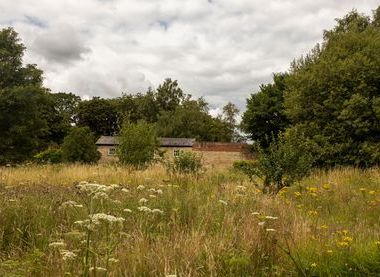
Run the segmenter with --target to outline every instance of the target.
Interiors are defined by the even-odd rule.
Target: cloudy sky
[[[261,83],[270,81],[272,72],[286,71],[291,60],[305,53],[321,40],[322,30],[331,28],[334,24],[334,18],[341,17],[354,8],[361,12],[369,14],[379,4],[378,0],[185,0],[43,0],[36,1],[23,0],[0,0],[0,27],[13,26],[20,35],[28,50],[24,60],[29,63],[36,63],[45,73],[45,84],[55,92],[62,91],[71,92],[86,97],[98,96],[105,97],[118,97],[123,92],[143,92],[150,86],[155,87],[168,77],[178,80],[183,90],[197,97],[204,96],[215,111],[230,100],[244,110],[245,100],[249,94],[256,91]]]

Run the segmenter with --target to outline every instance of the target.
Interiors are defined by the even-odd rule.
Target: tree
[[[228,102],[223,108],[223,120],[227,125],[229,129],[230,134],[228,135],[231,137],[231,141],[239,141],[241,140],[241,136],[239,134],[237,130],[237,121],[236,119],[239,113],[239,110],[234,103]]]
[[[100,158],[100,154],[97,150],[95,143],[95,138],[91,130],[87,127],[74,127],[71,131],[68,136],[66,136],[62,145],[62,152],[64,160],[68,162],[93,163],[96,163]]]
[[[156,154],[159,146],[159,143],[157,138],[155,126],[151,124],[144,121],[140,121],[136,123],[125,122],[122,127],[118,138],[119,142],[117,150],[117,155],[119,160],[122,164],[132,166],[138,168],[142,168],[148,165],[153,162],[155,154]]]
[[[162,84],[157,87],[155,98],[156,100],[160,111],[174,111],[182,102],[190,97],[189,95],[185,95],[182,90],[179,86],[177,80],[173,81],[169,78],[167,78]]]
[[[380,123],[378,115],[380,88],[380,28],[378,24],[378,7],[373,19],[353,11],[341,19],[337,19],[337,25],[332,30],[324,32],[324,40],[321,46],[317,45],[310,54],[293,62],[287,82],[285,102],[286,113],[292,124],[292,128],[301,129],[307,137],[311,138],[321,146],[321,156],[318,162],[321,165],[333,166],[338,164],[345,165],[371,166],[380,163],[379,152],[370,150],[376,149],[380,144]]]
[[[44,147],[45,142],[44,139],[49,133],[46,113],[53,103],[50,100],[48,91],[42,87],[42,71],[36,68],[36,66],[28,64],[23,67],[22,59],[25,49],[24,45],[20,41],[16,32],[11,28],[5,28],[0,31],[0,143],[0,164],[18,162],[24,161],[30,158],[39,150]]]
[[[77,109],[77,120],[78,126],[88,126],[93,133],[98,137],[102,135],[113,135],[117,133],[119,128],[118,116],[116,104],[116,101],[112,99],[103,99],[98,97],[94,97],[93,99],[85,101],[80,102]]]
[[[247,109],[243,115],[242,120],[241,127],[249,136],[253,141],[257,141],[263,148],[268,147],[273,137],[274,138],[290,124],[285,114],[284,104],[284,94],[286,87],[285,79],[287,75],[285,74],[273,74],[273,84],[261,85],[258,93],[251,95],[249,99],[247,99]]]

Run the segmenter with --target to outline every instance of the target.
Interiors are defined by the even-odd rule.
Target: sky
[[[196,97],[204,97],[211,107],[211,112],[215,114],[221,111],[221,107],[230,101],[243,110],[250,94],[258,91],[260,84],[270,82],[273,72],[285,72],[293,59],[307,53],[316,43],[321,42],[323,30],[333,28],[336,18],[342,17],[354,8],[368,15],[380,4],[377,0],[238,0],[58,0],[0,0],[0,28],[11,26],[15,28],[26,47],[25,62],[35,64],[44,71],[44,84],[54,92],[72,92],[86,99],[95,96],[107,98],[119,97],[123,93],[145,92],[148,87],[156,88],[166,77],[177,80],[184,91]]]

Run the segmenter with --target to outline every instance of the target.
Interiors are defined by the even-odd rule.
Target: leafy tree
[[[380,144],[380,123],[378,115],[380,88],[380,28],[378,24],[379,7],[372,19],[353,11],[341,19],[338,19],[336,27],[324,33],[324,40],[321,46],[317,45],[310,54],[293,62],[287,82],[285,102],[286,112],[291,121],[294,128],[301,129],[307,137],[311,138],[320,145],[322,154],[318,162],[321,165],[327,165],[346,164],[364,166],[369,166],[380,163],[378,151],[369,151]]]
[[[83,101],[79,103],[77,110],[77,120],[78,126],[88,126],[93,133],[98,137],[102,135],[113,135],[117,133],[119,128],[118,115],[116,106],[116,102],[112,99],[103,99],[98,97],[94,97],[93,99],[87,101]]]
[[[64,160],[68,162],[93,163],[96,163],[100,158],[100,154],[97,150],[95,143],[95,138],[91,130],[87,127],[74,127],[71,131],[68,136],[66,136],[62,145],[62,152]]]
[[[42,71],[36,68],[36,66],[28,64],[23,67],[22,59],[25,48],[18,38],[18,34],[11,28],[0,29],[0,142],[0,164],[18,162],[24,161],[30,158],[45,145],[44,137],[49,133],[46,113],[51,104],[47,90],[42,87]]]
[[[223,108],[223,120],[227,125],[229,129],[230,134],[228,135],[230,136],[232,141],[239,141],[243,138],[239,134],[237,130],[237,121],[236,119],[239,113],[239,110],[234,103],[228,102]]]
[[[146,166],[153,162],[155,154],[156,154],[159,146],[159,144],[156,133],[156,129],[154,125],[144,121],[140,121],[136,123],[125,122],[122,127],[118,138],[119,140],[119,145],[117,149],[117,155],[119,160],[122,164],[129,165],[134,167],[141,168]]]
[[[169,78],[168,78],[162,83],[164,84],[159,85],[156,91],[155,99],[156,99],[159,109],[159,110],[164,111],[174,111],[184,100],[189,99],[190,95],[185,95],[182,90],[179,86],[177,80],[173,81]]]
[[[285,74],[274,74],[273,79],[273,84],[261,85],[259,92],[255,94],[251,94],[250,98],[247,101],[247,109],[243,115],[242,120],[241,127],[249,136],[254,141],[259,142],[262,147],[268,147],[273,137],[274,138],[290,124],[285,114],[284,104],[284,94],[286,86],[285,80],[287,75]]]

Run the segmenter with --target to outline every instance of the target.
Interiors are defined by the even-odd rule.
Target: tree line
[[[236,141],[241,139],[237,130],[236,117],[239,111],[234,104],[229,103],[225,106],[221,115],[213,118],[209,113],[209,104],[202,98],[194,99],[191,95],[183,91],[176,80],[167,79],[154,90],[150,88],[145,92],[136,94],[124,93],[118,98],[108,99],[97,97],[87,100],[83,100],[75,94],[65,92],[53,93],[42,84],[44,73],[33,64],[23,65],[22,59],[26,48],[21,42],[16,31],[12,28],[0,29],[0,164],[17,163],[28,160],[41,151],[49,147],[61,145],[70,132],[77,127],[88,127],[93,134],[95,139],[103,135],[117,135],[123,122],[135,123],[142,121],[156,125],[157,136],[168,137],[191,137],[201,141]]]
[[[305,153],[312,154],[313,166],[326,167],[341,165],[351,165],[363,167],[378,165],[380,161],[380,6],[369,17],[354,10],[342,18],[337,20],[336,26],[330,30],[324,31],[322,44],[318,44],[306,55],[293,61],[290,68],[287,72],[274,74],[272,83],[262,85],[257,93],[252,94],[247,100],[247,109],[242,118],[242,127],[254,142],[267,154],[277,152],[282,149],[278,142],[294,139],[298,145],[305,145],[298,140],[303,137],[303,142],[310,146],[309,151],[302,148]],[[291,155],[282,155],[288,159]],[[293,152],[298,150],[293,146]],[[299,153],[301,158],[305,156]]]

